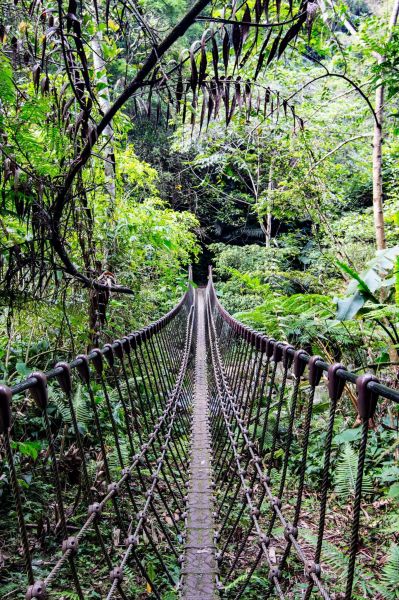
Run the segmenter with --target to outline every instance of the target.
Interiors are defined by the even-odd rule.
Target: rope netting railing
[[[214,483],[216,491],[215,536],[219,574],[217,583],[222,597],[239,599],[247,593],[261,593],[262,597],[297,598],[352,599],[354,587],[360,584],[356,564],[364,530],[361,520],[362,503],[370,429],[390,402],[394,410],[399,404],[399,393],[383,385],[371,374],[357,376],[338,364],[327,365],[319,356],[313,356],[254,331],[235,320],[222,306],[217,298],[211,272],[207,289],[208,359]],[[338,434],[345,386],[350,386],[355,396],[360,426],[360,439],[357,443],[352,491],[348,496],[338,531],[335,519],[334,467],[337,451],[333,438]],[[330,537],[339,538],[344,564],[331,568],[331,557],[327,555]],[[316,399],[318,386],[327,374],[328,399],[324,403],[325,416],[321,418]],[[317,475],[311,471],[309,453],[316,444],[320,455]]]
[[[359,552],[368,529],[362,516],[371,439],[375,436],[375,423],[397,413],[399,394],[369,374],[357,376],[338,364],[328,365],[320,359],[247,328],[229,315],[219,302],[210,276],[205,298],[190,288],[177,306],[157,322],[67,363],[58,363],[49,373],[36,372],[13,388],[0,386],[0,447],[2,488],[0,529],[1,551],[6,559],[0,577],[0,597],[38,599],[154,598],[172,600],[183,590],[183,598],[201,597],[201,579],[208,576],[204,600],[218,592],[222,598],[261,597],[345,599],[360,598]],[[342,427],[346,392],[355,400],[359,423],[346,500],[338,506],[334,488],[337,453],[336,437]],[[343,562],[335,569],[328,553],[331,538],[338,539]],[[397,436],[398,417],[394,415],[393,434]],[[319,392],[327,381],[326,398]],[[206,555],[210,568],[200,566]],[[208,426],[212,444],[209,451]]]
[[[173,310],[153,324],[68,363],[59,363],[48,373],[35,372],[23,382],[11,388],[0,386],[0,450],[3,460],[2,476],[9,482],[12,493],[4,493],[2,497],[0,536],[7,559],[1,582],[1,597],[51,598],[130,598],[149,593],[158,599],[178,589],[185,533],[191,408],[194,381],[193,356],[195,312],[194,292],[192,286]]]

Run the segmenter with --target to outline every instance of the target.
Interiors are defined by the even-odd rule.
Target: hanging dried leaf
[[[223,46],[223,59],[225,70],[225,75],[227,75],[227,71],[229,62],[230,46],[230,40],[229,35],[227,29],[224,29]]]
[[[66,12],[76,14],[78,9],[78,4],[77,0],[69,0],[68,7],[68,11]]]
[[[195,95],[198,84],[198,70],[195,58],[195,47],[197,43],[198,42],[194,42],[191,47],[190,50],[190,58],[191,72],[190,85],[193,92]]]
[[[71,29],[76,30],[74,29],[78,27],[80,31],[80,22],[76,15],[72,12],[68,12],[65,17],[67,25],[67,32],[69,33]]]
[[[197,113],[196,112],[197,100],[196,97],[193,101],[192,105],[191,116],[191,137],[193,137],[193,134],[195,126]]]
[[[178,74],[178,76],[176,88],[176,95],[177,105],[176,109],[179,114],[180,111],[180,105],[183,95],[184,89],[183,84],[182,69],[181,65],[179,65]]]
[[[34,87],[36,92],[38,92],[40,79],[41,69],[40,65],[38,64],[36,64],[32,69],[32,76]]]
[[[276,94],[276,124],[279,120],[280,112],[280,94],[278,91]],[[273,103],[272,105],[272,110],[273,108]]]
[[[61,99],[65,93],[70,84],[69,83],[68,81],[62,85],[59,95],[60,100]]]
[[[294,106],[290,106],[293,118],[294,133],[296,133],[296,119],[295,108]]]
[[[256,114],[259,114],[260,111],[261,99],[259,92],[258,93],[256,102],[256,106],[255,111],[256,109]]]
[[[270,93],[269,89],[266,89],[265,95],[264,98],[263,115],[264,118],[266,118],[267,110],[268,103],[270,98]]]
[[[217,118],[219,114],[222,97],[223,93],[224,85],[223,80],[225,79],[222,77],[216,84],[214,90],[214,99],[215,103],[214,114],[215,119]]]
[[[233,46],[236,57],[236,65],[239,58],[242,48],[242,46],[243,40],[241,27],[238,22],[235,22],[233,26],[232,38],[233,40]]]
[[[217,82],[219,78],[218,70],[219,56],[219,52],[217,43],[214,35],[212,35],[212,58],[214,71],[214,75]]]
[[[208,102],[208,106],[207,125],[207,130],[209,126],[209,125],[212,115],[213,110],[215,105],[214,101],[213,96],[211,93],[209,96]]]
[[[201,41],[201,55],[199,73],[199,81],[198,83],[199,87],[202,85],[206,77],[207,59],[206,52],[205,41]]]
[[[259,35],[259,30],[257,27],[255,30],[255,35],[252,43],[246,52],[240,63],[240,67],[243,67],[251,56],[253,56],[253,51],[257,44]]]
[[[199,131],[201,132],[203,125],[205,117],[207,106],[207,95],[205,87],[202,87],[202,94],[203,98],[201,112],[200,116],[200,120]]]
[[[226,124],[227,126],[229,121],[228,117],[229,113],[230,97],[230,78],[226,78],[224,82],[224,87],[222,96],[225,108],[225,112]]]
[[[22,171],[17,166],[14,172],[14,191],[18,191],[20,178]]]
[[[63,107],[62,112],[62,119],[65,120],[67,116],[68,112],[69,109],[74,101],[74,97],[71,97],[65,104]]]
[[[244,12],[243,19],[241,27],[242,35],[242,44],[244,44],[248,37],[250,29],[251,19],[251,12],[247,4]]]
[[[147,101],[147,117],[149,118],[151,117],[152,107],[152,99],[153,87],[151,84],[150,88]]]
[[[252,90],[250,81],[247,81],[245,85],[245,101],[247,108],[247,119],[249,119],[250,113],[252,109]]]
[[[160,99],[158,99],[156,115],[156,126],[158,126],[160,121],[161,113],[161,106]]]
[[[236,99],[235,94],[232,98],[232,100],[230,110],[228,113],[226,121],[226,125],[228,126],[234,114],[236,108],[237,102],[236,104]]]
[[[240,78],[238,77],[236,82],[235,85],[235,97],[236,103],[239,107],[241,110],[243,103],[243,99],[241,93]]]
[[[290,42],[291,41],[296,38],[299,32],[307,17],[305,12],[300,17],[288,31],[282,40],[279,47],[278,56],[280,57]]]
[[[319,10],[319,6],[317,2],[307,2],[306,7],[306,22],[308,37],[308,42],[310,39],[313,23],[316,17]]]
[[[49,93],[50,83],[49,77],[47,75],[41,80],[40,84],[41,90],[42,95],[46,95]]]
[[[283,103],[283,108],[285,117],[287,117],[287,104],[288,104],[286,100],[284,98]]]
[[[259,23],[261,18],[262,12],[262,0],[256,0],[255,3],[255,22],[258,23]]]
[[[261,49],[259,53],[258,61],[254,77],[254,80],[256,80],[263,66],[264,61],[266,54],[266,49],[270,39],[272,31],[270,28],[263,43]]]
[[[267,61],[267,65],[269,65],[273,59],[276,53],[279,44],[283,29],[281,28],[278,33],[273,42]]]
[[[41,65],[42,71],[45,67],[45,57],[47,42],[47,38],[45,34],[43,37],[42,46],[42,50]]]

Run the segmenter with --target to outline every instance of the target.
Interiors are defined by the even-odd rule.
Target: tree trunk
[[[107,219],[107,227],[112,227],[115,211],[116,190],[115,171],[114,135],[112,121],[103,130],[104,150],[103,149],[104,164],[105,189],[108,196]],[[109,290],[98,290],[92,289],[89,295],[89,315],[90,345],[95,346],[99,344],[100,335],[106,320],[107,307],[110,294]],[[92,52],[95,81],[104,84],[98,95],[99,102],[102,113],[106,114],[111,106],[108,80],[105,60],[104,62],[101,45],[102,35],[98,30],[92,40]],[[109,274],[113,279],[113,258],[115,251],[114,243],[110,237],[105,245],[105,253],[103,265],[98,265],[98,282],[108,282],[104,275]]]
[[[115,183],[115,165],[114,140],[112,121],[105,127],[102,135],[106,143],[104,150],[104,168],[106,183],[106,189],[109,196],[109,204],[108,213],[111,218],[113,216],[115,207],[115,196],[116,192]],[[94,36],[92,40],[93,63],[96,81],[101,82],[104,86],[99,95],[99,102],[101,110],[105,115],[111,108],[109,88],[105,62],[102,55],[101,43],[102,35],[98,31]]]
[[[383,128],[384,86],[383,84],[376,89],[375,102],[375,112],[377,116],[378,124],[374,123],[373,144],[373,175],[372,179],[373,185],[373,205],[374,223],[376,243],[377,250],[382,250],[386,248],[383,202],[382,158]],[[399,0],[394,0],[388,27],[389,27],[388,43],[392,38],[393,30],[397,23],[399,14]],[[357,31],[346,17],[344,13],[340,13],[339,16],[348,33],[359,39]],[[325,0],[318,0],[324,21],[328,23]],[[372,52],[379,64],[383,63],[385,58],[377,52]],[[333,0],[327,0],[330,7],[335,11]]]
[[[272,221],[272,215],[271,208],[272,210],[272,205],[271,193],[274,188],[273,182],[273,178],[274,158],[272,157],[271,159],[269,171],[268,191],[267,206],[266,222],[265,233],[265,239],[266,247],[269,248],[271,243]]]
[[[382,151],[383,135],[384,85],[382,84],[376,89],[375,102],[375,110],[378,121],[378,126],[375,122],[374,128],[373,149],[373,202],[374,222],[377,250],[382,250],[386,248],[385,229],[383,207]],[[392,10],[389,25],[389,34],[388,41],[392,40],[393,30],[397,23],[399,11],[399,0],[395,0]],[[379,54],[377,60],[379,64],[383,63],[385,58]]]
[[[382,159],[383,123],[384,85],[377,87],[376,94],[375,109],[379,123],[374,123],[373,150],[373,202],[374,224],[377,250],[382,250],[386,248],[385,232],[383,204]],[[381,58],[380,63],[384,59]]]

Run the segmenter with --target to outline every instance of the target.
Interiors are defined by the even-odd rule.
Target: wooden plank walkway
[[[214,600],[216,596],[215,576],[216,570],[215,550],[213,540],[214,529],[211,478],[211,464],[208,401],[207,368],[205,329],[205,307],[204,290],[197,288],[197,335],[195,372],[196,372],[192,430],[191,479],[188,497],[187,539],[183,572],[184,576],[182,595],[183,600]]]

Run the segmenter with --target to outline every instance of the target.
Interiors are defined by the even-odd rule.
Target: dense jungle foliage
[[[171,308],[186,288],[188,265],[193,264],[196,283],[204,284],[209,262],[213,264],[217,290],[226,309],[253,328],[359,372],[372,371],[386,384],[398,388],[399,338],[399,32],[397,0],[326,0],[270,3],[259,0],[193,3],[189,0],[32,0],[3,0],[0,9],[0,381],[11,386],[36,369],[47,370],[57,362],[121,336],[159,317]],[[367,468],[367,501],[368,539],[378,538],[379,552],[364,559],[356,598],[399,598],[399,411],[389,406],[372,432],[372,449]],[[352,476],[357,464],[358,424],[349,389],[335,434],[337,507],[344,514],[346,501],[353,496]],[[41,442],[25,440],[14,447],[21,464],[34,466]],[[320,475],[322,445],[316,441],[310,452],[315,496]],[[344,550],[331,540],[331,566],[339,571]],[[327,421],[327,396],[324,387],[317,400],[321,423]],[[7,472],[0,476],[0,498],[11,496]],[[69,417],[58,413],[68,435]],[[7,557],[0,546],[0,568]],[[13,597],[11,583],[2,597]],[[377,515],[389,515],[382,524]]]

